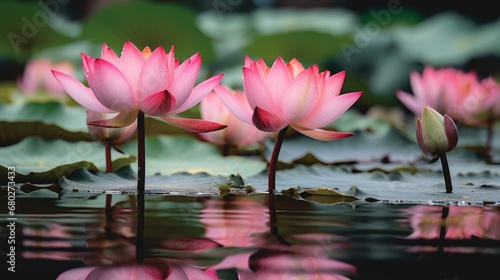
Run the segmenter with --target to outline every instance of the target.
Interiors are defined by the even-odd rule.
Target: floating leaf
[[[137,176],[135,171],[130,166],[126,166],[114,173],[107,173],[99,172],[91,173],[86,169],[80,169],[69,176],[61,179],[60,182],[61,187],[65,189],[63,196],[73,196],[73,192],[101,193],[116,194],[135,194],[137,189]],[[168,176],[158,175],[147,176],[145,180],[146,184],[145,190],[146,194],[171,194],[182,195],[215,194],[219,193],[218,187],[223,184],[227,184],[231,181],[228,177],[220,176],[213,176],[206,173],[198,173],[194,174],[180,172]]]
[[[398,133],[392,130],[385,133],[378,133],[358,132],[353,136],[343,139],[334,141],[326,142],[319,141],[303,136],[285,139],[278,160],[281,162],[289,164],[294,163],[319,163],[332,164],[362,162],[381,162],[391,160],[408,162],[420,157],[422,153],[419,147],[414,143],[408,140]],[[274,145],[273,141],[266,141],[265,158],[269,159]]]
[[[240,174],[243,178],[257,174],[266,169],[267,164],[259,158],[238,156],[222,156],[217,147],[211,144],[203,142],[195,138],[187,136],[151,136],[146,139],[146,174],[151,175],[157,173],[164,175],[169,175],[180,172],[192,173],[193,174],[203,172],[213,175],[221,175],[226,176]],[[121,147],[126,153],[137,155],[137,142],[131,141]]]
[[[500,174],[478,175],[465,174],[461,175],[452,175],[453,193],[445,193],[444,181],[442,173],[438,171],[433,171],[414,173],[394,171],[389,173],[378,171],[354,173],[347,167],[335,167],[316,164],[310,166],[298,165],[291,169],[279,170],[276,175],[276,183],[277,189],[285,190],[286,193],[291,193],[290,188],[297,189],[299,194],[310,189],[318,190],[324,188],[334,191],[348,197],[353,197],[368,202],[378,201],[388,203],[412,203],[416,204],[434,202],[450,203],[481,204],[488,201],[500,201],[500,184],[496,183],[500,181]],[[246,183],[250,184],[259,192],[267,191],[267,174],[262,173],[246,179]],[[319,193],[329,193],[323,190]]]
[[[16,183],[28,182],[35,183],[52,183],[56,182],[63,176],[67,176],[77,169],[85,168],[93,172],[100,170],[105,170],[105,153],[103,144],[92,142],[67,142],[59,139],[47,141],[37,137],[29,137],[14,145],[0,149],[0,158],[2,158],[2,163],[0,166],[0,182],[4,183],[7,182],[7,174],[9,167],[14,167],[16,172],[15,179]],[[112,153],[113,165],[113,169],[116,170],[135,161],[135,156],[123,155],[113,150]]]
[[[45,139],[61,139],[69,141],[82,141],[89,140],[88,131],[86,123],[86,112],[84,108],[79,106],[72,107],[68,107],[59,102],[54,101],[45,103],[37,102],[31,102],[20,104],[0,104],[0,126],[2,130],[0,137],[0,147],[10,145],[18,142],[30,136],[38,136]]]

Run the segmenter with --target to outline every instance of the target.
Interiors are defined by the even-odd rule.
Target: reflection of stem
[[[268,178],[268,188],[269,194],[274,193],[275,189],[277,163],[280,150],[285,137],[288,126],[286,126],[286,127],[279,131],[279,133],[276,140],[272,154],[269,165]]]
[[[440,229],[439,242],[438,248],[438,252],[443,252],[444,248],[445,237],[446,233],[446,221],[449,211],[449,207],[447,206],[443,206],[442,213]]]
[[[109,223],[110,225],[111,211],[112,195],[110,194],[106,194],[105,215],[105,231],[107,235],[109,234],[110,230]],[[105,154],[106,168],[106,172],[111,173],[113,172],[112,162],[111,155],[111,149],[112,145],[110,142],[106,142],[105,145]]]
[[[223,156],[227,156],[229,155],[230,147],[229,145],[225,144],[222,147],[222,154]]]
[[[137,119],[138,151],[138,172],[137,195],[137,218],[136,241],[136,260],[138,263],[143,262],[144,258],[144,216],[145,204],[144,200],[145,182],[145,133],[144,114],[141,110],[138,115]]]
[[[111,225],[112,215],[112,211],[111,206],[112,200],[112,196],[111,194],[107,194],[106,196],[105,215],[105,233],[107,238],[110,238],[111,232],[110,223]]]
[[[447,158],[445,153],[443,153],[440,157],[441,161],[443,174],[445,182],[446,192],[447,193],[452,193],[452,184],[450,172],[448,163]]]
[[[106,172],[110,172],[109,173],[113,172],[112,162],[111,155],[111,147],[112,147],[111,143],[107,142],[105,144],[105,154],[106,168]]]
[[[485,160],[488,164],[489,163],[493,162],[492,149],[492,144],[494,132],[494,121],[493,117],[490,116],[488,119],[487,126],[487,136],[486,143]]]
[[[270,230],[272,235],[274,235],[279,243],[285,245],[290,245],[278,232],[277,221],[276,208],[276,204],[275,193],[273,192],[269,192],[269,206],[268,204],[270,219]]]

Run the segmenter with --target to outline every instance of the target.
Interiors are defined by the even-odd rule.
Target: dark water
[[[1,198],[2,207],[0,225],[2,266],[1,279],[55,279],[64,272],[68,279],[78,279],[84,275],[102,277],[97,279],[133,279],[156,279],[450,279],[500,279],[500,208],[493,206],[459,206],[364,203],[323,204],[280,196],[276,197],[276,213],[268,208],[268,195],[227,195],[223,197],[203,196],[146,196],[146,210],[144,222],[144,263],[136,265],[136,224],[135,197],[122,195],[100,195],[58,199],[47,192],[34,197],[17,195],[16,199],[15,220],[7,220],[8,202],[4,192]],[[15,239],[15,263],[7,263],[11,249],[8,241]],[[15,273],[6,269],[15,265]]]

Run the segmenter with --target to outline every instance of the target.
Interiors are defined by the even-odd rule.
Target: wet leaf
[[[4,147],[0,149],[0,158],[2,158],[2,163],[0,166],[0,182],[5,183],[7,179],[8,167],[14,167],[16,172],[15,181],[17,183],[29,182],[34,183],[52,183],[56,182],[63,176],[68,176],[77,169],[85,168],[93,172],[100,170],[105,170],[105,156],[104,146],[99,143],[93,142],[75,142],[73,143],[58,139],[54,140],[44,140],[38,137],[29,137],[14,145]],[[130,155],[124,155],[112,150],[113,167],[114,171],[135,161],[135,157]]]
[[[66,190],[62,192],[62,197],[73,196],[74,191],[96,194],[96,193],[121,194],[135,194],[137,189],[137,174],[130,166],[126,166],[114,173],[90,172],[86,169],[80,169],[69,176],[61,179],[60,186]],[[213,176],[202,172],[194,174],[181,172],[167,176],[161,175],[152,175],[146,177],[146,194],[181,195],[191,195],[206,194],[213,195],[219,193],[218,187],[223,184],[228,184],[230,181],[228,177],[220,176]]]

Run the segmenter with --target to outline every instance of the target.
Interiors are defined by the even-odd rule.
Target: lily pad
[[[88,129],[86,123],[86,110],[80,106],[68,107],[61,103],[56,101],[50,102],[34,102],[10,104],[0,104],[0,126],[3,132],[0,136],[0,147],[10,145],[18,142],[30,136],[38,136],[45,139],[61,139],[69,141],[87,141],[90,139],[88,135]]]
[[[61,178],[59,183],[63,189],[62,197],[74,196],[73,192],[83,192],[91,194],[135,194],[137,189],[137,176],[135,171],[130,166],[126,166],[114,173],[107,173],[99,172],[91,173],[86,169],[80,169],[67,177]],[[167,176],[161,175],[155,175],[147,176],[145,181],[146,185],[145,190],[146,194],[178,195],[219,194],[218,187],[223,184],[229,184],[230,178],[223,176],[214,176],[202,172],[194,174],[182,172]]]
[[[267,163],[258,158],[238,156],[222,156],[217,147],[211,144],[203,142],[193,137],[185,136],[151,136],[146,138],[146,175],[152,175],[158,173],[164,175],[171,175],[175,173],[184,172],[193,174],[203,172],[212,175],[219,175],[226,176],[240,174],[243,178],[257,174],[266,169]],[[131,141],[122,146],[123,151],[129,154],[137,155],[137,141]]]
[[[14,145],[0,149],[0,158],[2,158],[2,163],[0,166],[0,182],[6,183],[8,168],[15,167],[15,183],[27,182],[36,183],[52,183],[56,182],[63,176],[68,176],[77,169],[85,168],[93,172],[100,170],[105,170],[105,153],[103,144],[92,142],[68,142],[59,139],[46,141],[38,137],[29,137]],[[135,157],[131,155],[124,155],[112,150],[113,169],[116,170],[135,161]]]
[[[422,154],[420,148],[414,143],[410,141],[397,132],[391,130],[386,133],[357,132],[354,136],[340,140],[325,142],[316,140],[303,136],[294,137],[285,140],[281,149],[278,160],[283,163],[289,164],[298,163],[310,164],[315,163],[334,164],[364,162],[374,162],[397,161],[419,158]],[[270,159],[274,143],[273,141],[267,141],[266,146],[264,151],[266,159]]]
[[[493,201],[500,202],[500,184],[496,183],[500,181],[500,174],[493,174],[489,177],[470,175],[460,175],[452,176],[453,190],[452,194],[445,193],[444,181],[441,172],[434,171],[417,173],[397,172],[386,173],[379,171],[355,173],[351,172],[349,168],[329,166],[316,164],[309,166],[299,165],[291,169],[279,170],[276,175],[276,189],[288,192],[292,188],[297,189],[300,194],[309,189],[313,189],[313,193],[317,192],[326,193],[320,189],[327,188],[329,192],[334,191],[344,197],[351,196],[367,202],[379,201],[387,203],[446,203],[481,204]],[[246,184],[250,184],[258,191],[267,191],[267,174],[261,173],[246,180]]]

